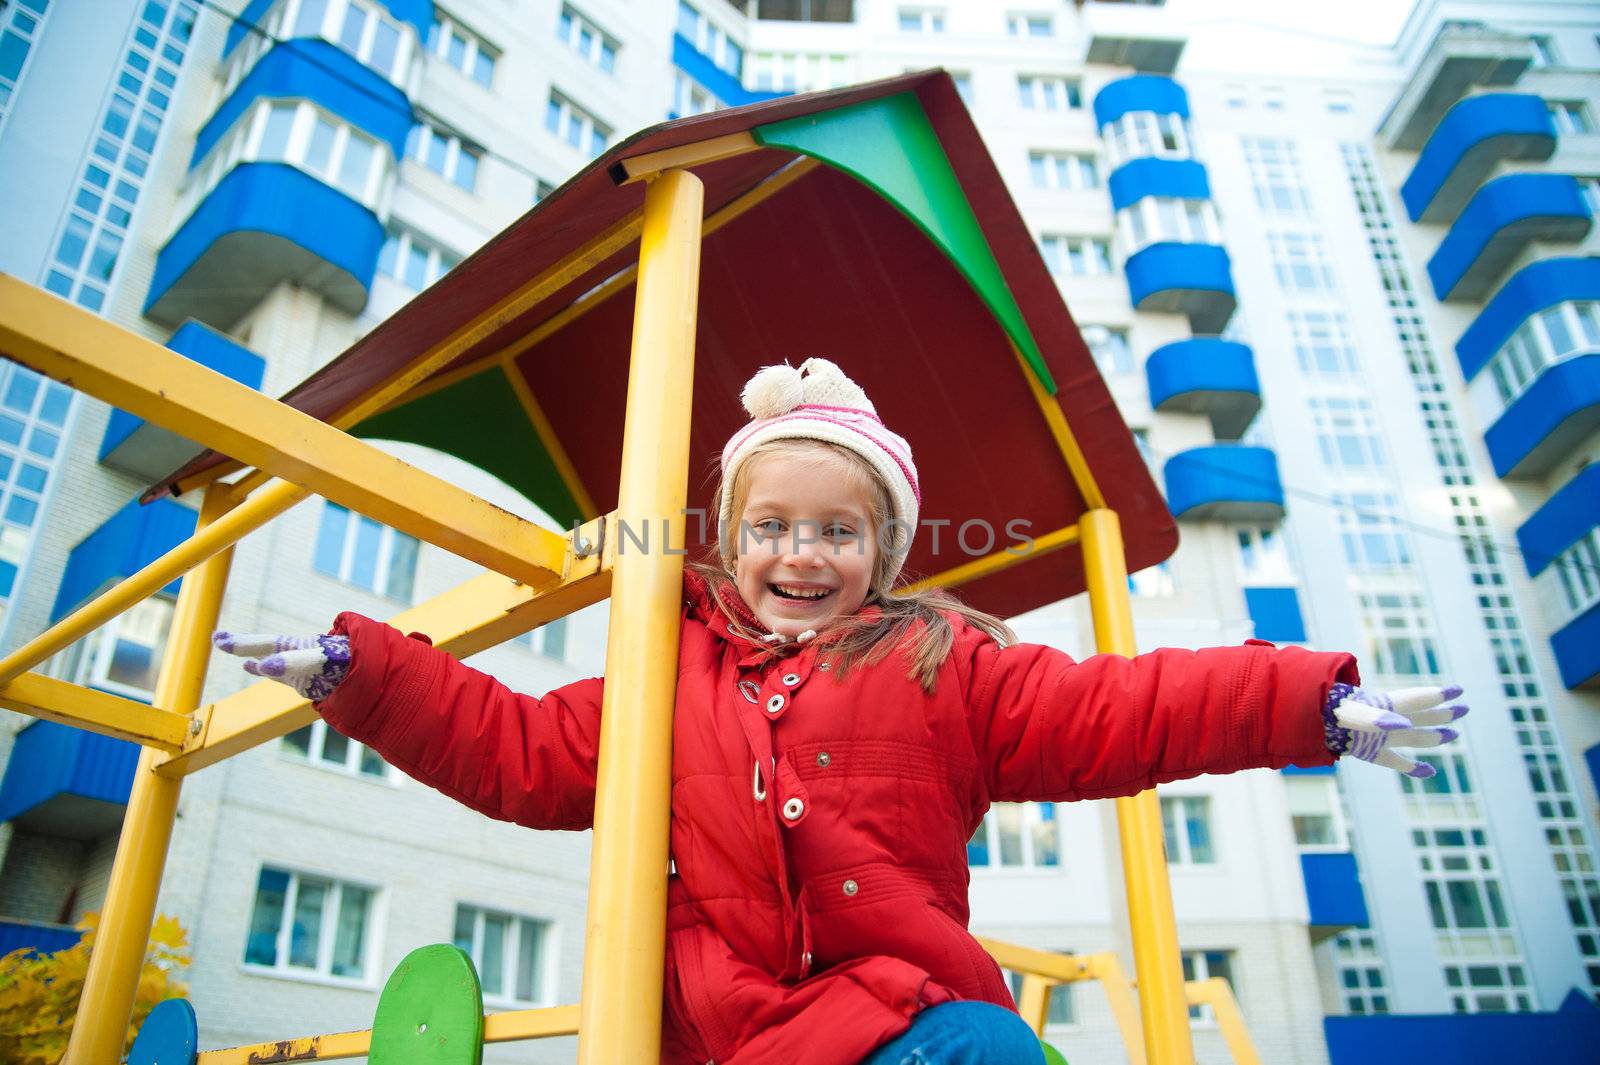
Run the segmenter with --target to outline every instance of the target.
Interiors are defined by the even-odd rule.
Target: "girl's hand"
[[[262,634],[241,635],[218,630],[213,635],[213,643],[220,651],[247,658],[242,667],[247,673],[276,680],[291,687],[304,697],[318,702],[327,698],[348,673],[350,666],[350,650],[348,637],[340,635],[293,636]]]
[[[1463,717],[1470,709],[1464,704],[1442,705],[1462,695],[1460,686],[1409,688],[1386,693],[1370,692],[1348,684],[1333,684],[1323,710],[1326,743],[1330,750],[1380,765],[1420,780],[1435,776],[1435,769],[1397,753],[1392,747],[1433,747],[1455,740],[1459,734],[1454,729],[1438,727]]]

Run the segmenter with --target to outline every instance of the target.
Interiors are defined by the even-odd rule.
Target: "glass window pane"
[[[37,516],[38,504],[24,496],[13,494],[7,504],[5,514],[6,520],[21,526],[30,527]]]
[[[1567,323],[1564,308],[1559,305],[1539,312],[1539,317],[1545,328],[1549,340],[1552,356],[1557,358],[1573,350],[1577,346]]]
[[[524,919],[519,922],[518,954],[515,996],[520,1001],[537,1001],[539,997],[536,993],[539,972],[542,967],[542,949],[543,927],[541,923]]]
[[[314,725],[307,725],[285,736],[283,741],[284,747],[293,752],[303,756],[308,755]]]
[[[0,415],[0,442],[15,444],[20,444],[24,429],[24,423],[13,418]]]
[[[292,36],[315,36],[320,35],[328,0],[302,0],[300,11],[293,32]]]
[[[492,84],[495,62],[494,58],[480,49],[475,58],[472,73],[472,79],[487,88]]]
[[[347,142],[337,182],[339,187],[359,200],[365,197],[370,169],[375,154],[375,147],[372,141],[352,133]]]
[[[1209,799],[1191,799],[1186,801],[1187,834],[1191,858],[1195,863],[1211,863],[1214,859],[1209,829]]]
[[[314,122],[310,140],[307,148],[305,165],[308,170],[320,174],[325,174],[329,166],[337,130],[334,125],[319,117]]]
[[[290,935],[289,965],[307,968],[315,968],[325,899],[327,894],[327,885],[323,882],[300,880]]]
[[[1034,806],[1036,818],[1032,825],[1033,865],[1041,867],[1053,867],[1059,865],[1059,825],[1055,817],[1056,811],[1054,804],[1048,803],[1039,803]]]
[[[504,995],[505,939],[508,931],[509,922],[506,917],[498,915],[486,915],[483,924],[483,940],[479,972],[484,996]]]
[[[478,164],[478,158],[476,154],[463,148],[458,155],[454,180],[457,185],[468,191],[474,191]]]
[[[359,756],[359,772],[364,775],[379,777],[386,776],[386,764],[381,756],[375,751],[358,743],[357,748]]]
[[[107,673],[107,681],[152,693],[155,687],[157,666],[155,648],[138,641],[124,638],[119,635],[113,642],[112,654]]]
[[[260,873],[245,955],[245,962],[263,965],[275,965],[277,960],[277,937],[282,921],[289,876],[281,871],[263,868]]]
[[[458,905],[456,911],[453,938],[453,943],[459,948],[470,955],[472,951],[475,916],[476,911],[469,907]]]
[[[1022,865],[1022,835],[1023,807],[1016,804],[996,804],[991,810],[999,836],[1000,852],[1000,865],[1015,867]]]
[[[452,31],[446,46],[446,59],[451,65],[464,70],[466,66],[466,57],[468,42],[459,32]]]
[[[339,37],[340,44],[351,54],[358,54],[359,48],[367,17],[365,10],[353,4],[346,6],[346,11]]]
[[[412,595],[415,569],[419,545],[417,540],[405,534],[394,533],[390,554],[389,568],[385,593],[392,598],[409,602]]]
[[[357,515],[357,527],[354,553],[348,580],[364,588],[376,591],[376,571],[383,527],[369,518]]]
[[[323,742],[320,758],[323,761],[339,768],[347,767],[351,742],[348,738],[337,732],[330,727],[324,727]]]
[[[32,492],[42,492],[48,476],[48,471],[40,467],[24,463],[18,474],[17,482],[19,487]]]
[[[1478,886],[1475,882],[1456,880],[1446,881],[1446,889],[1455,925],[1459,928],[1487,928],[1487,920]]]
[[[286,158],[288,144],[298,105],[291,103],[271,105],[256,157],[267,160],[281,160]]]
[[[371,56],[368,64],[387,77],[391,75],[398,48],[399,31],[392,23],[379,19],[375,29]]]
[[[350,513],[346,508],[330,502],[325,502],[314,555],[314,568],[321,572],[336,577],[340,577],[347,525]]]
[[[360,976],[363,970],[364,936],[371,896],[370,890],[343,884],[341,891],[340,911],[336,929],[331,970],[335,976]]]
[[[69,215],[56,255],[57,261],[62,265],[70,269],[76,269],[82,261],[91,229],[91,222],[74,213]]]
[[[403,273],[403,279],[408,286],[417,290],[424,288],[429,282],[428,255],[427,250],[412,242],[408,248],[406,261]]]
[[[25,415],[31,412],[34,401],[38,393],[41,379],[36,373],[17,366],[13,371],[12,378],[5,392],[4,405]]]

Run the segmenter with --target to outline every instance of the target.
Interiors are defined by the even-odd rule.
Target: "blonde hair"
[[[864,604],[880,608],[875,616],[859,612],[833,619],[825,629],[829,656],[842,676],[856,666],[877,664],[902,645],[910,663],[907,675],[932,694],[938,672],[954,646],[954,629],[947,615],[953,613],[1003,646],[1016,643],[1016,636],[1004,621],[966,605],[943,590],[899,591],[908,583],[903,573],[896,580],[889,552],[883,549],[880,539]],[[757,444],[741,464],[731,489],[733,529],[723,535],[735,535],[749,494],[751,473],[760,457],[780,453],[823,462],[829,457],[843,460],[856,487],[864,489],[874,538],[893,516],[889,493],[870,466],[851,450],[825,441],[800,438],[784,438]],[[752,632],[729,610],[721,593],[730,588],[738,594],[732,575],[723,565],[718,547],[709,560],[689,565],[709,582],[712,598],[735,631],[759,641],[761,634]],[[794,643],[768,647],[774,658],[797,649]],[[721,499],[723,487],[719,479],[713,499]]]

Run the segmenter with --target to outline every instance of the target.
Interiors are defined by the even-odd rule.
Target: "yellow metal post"
[[[101,916],[64,1065],[103,1065],[120,1062],[152,923],[181,787],[181,778],[156,774],[155,765],[166,752],[145,746],[138,763]],[[227,547],[184,578],[153,701],[158,708],[186,715],[199,704],[210,650],[210,635],[215,627],[232,558],[232,547]],[[228,505],[228,486],[219,484],[208,490],[200,514],[197,533],[219,519]]]
[[[659,1058],[669,828],[673,706],[676,692],[682,570],[681,550],[684,545],[690,415],[704,187],[694,175],[675,169],[649,181],[644,210],[617,515],[636,539],[648,531],[648,550],[619,539],[613,573],[579,1033],[578,1065],[654,1062]]]
[[[1185,986],[1189,1004],[1210,1006],[1236,1065],[1262,1065],[1255,1049],[1236,999],[1228,982],[1219,976],[1188,982]]]
[[[1116,799],[1121,849],[1146,1051],[1150,1065],[1193,1065],[1194,1059],[1158,799],[1153,789],[1135,796]],[[1133,657],[1136,649],[1119,517],[1114,511],[1103,507],[1086,511],[1078,520],[1097,651]]]

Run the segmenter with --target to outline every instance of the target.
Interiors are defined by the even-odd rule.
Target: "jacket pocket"
[[[692,926],[668,932],[666,944],[667,959],[666,1000],[670,1017],[684,1042],[702,1060],[724,1060],[731,1056],[735,1048],[733,1038],[716,1011],[704,958],[710,937],[702,927]]]

